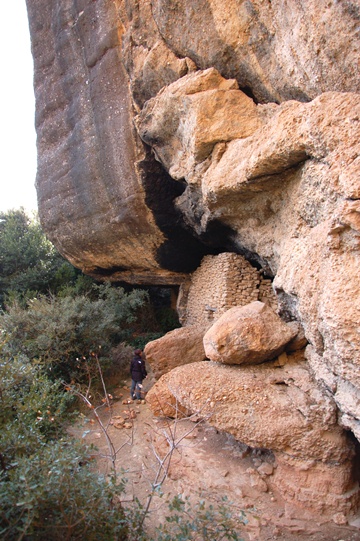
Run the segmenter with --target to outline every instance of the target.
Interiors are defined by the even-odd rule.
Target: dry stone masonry
[[[224,252],[216,256],[205,256],[199,268],[191,275],[189,283],[181,285],[179,309],[180,320],[183,325],[195,325],[208,327],[229,309],[236,306],[243,306],[259,299],[277,309],[277,300],[272,288],[271,280],[266,278],[243,257],[237,254]]]

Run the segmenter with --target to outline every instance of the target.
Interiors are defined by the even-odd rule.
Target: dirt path
[[[235,511],[243,510],[247,521],[242,534],[245,541],[264,541],[275,540],[298,541],[360,541],[360,518],[354,517],[350,524],[339,526],[332,522],[325,522],[310,513],[285,503],[276,491],[271,490],[269,480],[274,467],[272,453],[251,449],[238,442],[228,435],[217,431],[205,423],[187,419],[176,423],[154,418],[146,403],[124,403],[129,395],[128,385],[115,390],[111,422],[108,433],[117,451],[116,467],[119,472],[123,469],[128,480],[124,503],[132,501],[135,496],[144,504],[159,471],[159,461],[155,455],[162,456],[169,450],[168,439],[178,442],[173,453],[167,478],[162,487],[163,496],[152,501],[150,518],[146,521],[150,537],[156,524],[163,522],[169,513],[167,502],[179,493],[184,498],[188,496],[192,502],[198,501],[200,493],[211,503],[221,502],[224,497],[233,503]],[[111,462],[100,455],[108,455],[108,447],[96,421],[90,416],[85,426],[74,429],[76,436],[83,437],[87,443],[93,443],[99,450],[98,466],[102,472],[111,472]],[[121,418],[128,420],[130,416],[131,428],[117,427]],[[104,413],[104,421],[109,417],[109,412]]]

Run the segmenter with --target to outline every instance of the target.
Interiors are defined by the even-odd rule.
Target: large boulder
[[[190,363],[204,360],[206,356],[204,349],[203,340],[205,329],[200,326],[189,326],[175,329],[167,333],[162,337],[147,343],[144,350],[147,360],[150,364],[156,378],[158,378],[169,371],[178,366]]]
[[[206,355],[209,359],[227,364],[257,364],[274,358],[280,354],[288,343],[296,336],[297,332],[294,328],[287,326],[275,312],[267,305],[258,300],[244,306],[232,308],[223,314],[210,328],[204,336],[204,347]]]
[[[274,478],[274,483],[286,500],[327,513],[338,511],[349,512],[355,509],[359,501],[359,486],[352,478],[352,473],[354,449],[344,430],[338,426],[336,406],[329,393],[320,391],[300,353],[296,353],[283,367],[276,363],[269,363],[253,366],[229,366],[209,361],[178,367],[159,380],[152,389],[153,396],[164,396],[169,403],[168,393],[173,394],[173,402],[205,419],[219,430],[230,433],[238,440],[252,447],[271,449],[275,454],[279,469]],[[158,404],[153,410],[157,414],[161,409]]]
[[[167,385],[168,380],[172,377],[168,374],[164,374],[161,379],[161,384],[159,385],[155,384],[148,392],[146,396],[146,400],[152,411],[155,416],[160,417],[181,418],[191,416],[191,411],[180,403],[175,396],[175,389],[172,389],[171,384]]]

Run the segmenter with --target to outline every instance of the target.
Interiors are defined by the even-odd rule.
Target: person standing
[[[131,362],[130,368],[131,380],[132,378],[131,385],[130,394],[132,399],[135,400],[135,399],[140,400],[141,398],[141,393],[142,383],[143,379],[147,377],[147,373],[144,360],[142,358],[143,353],[141,349],[136,349],[134,352],[134,356]]]

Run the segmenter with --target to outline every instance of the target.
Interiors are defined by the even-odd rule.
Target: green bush
[[[41,447],[40,451],[28,456],[20,458],[16,467],[8,472],[2,472],[0,476],[0,539],[5,540],[19,540],[19,539],[52,541],[75,540],[85,539],[89,541],[96,540],[122,541],[127,539],[127,521],[118,498],[123,490],[123,484],[115,485],[91,470],[89,452],[71,442],[58,441]]]
[[[156,537],[154,541],[221,541],[225,540],[244,541],[240,534],[242,527],[246,522],[244,512],[232,509],[232,504],[224,497],[220,505],[207,504],[204,499],[200,499],[198,503],[194,506],[191,505],[188,498],[183,499],[180,495],[175,497],[169,505],[170,514],[166,518],[166,522],[157,528]]]
[[[65,279],[67,284],[71,274],[71,280],[75,280],[79,272],[69,263],[64,260],[44,234],[37,217],[29,218],[23,209],[0,212],[0,304],[8,297],[22,299],[32,298],[37,292],[46,293],[51,289],[56,290],[55,286],[62,287],[65,283],[60,281],[60,276],[56,279],[56,274],[60,268],[67,269]]]
[[[129,378],[130,362],[133,356],[134,348],[127,344],[122,342],[115,347],[110,351],[111,363],[103,376],[107,379],[113,376],[125,378]]]
[[[10,357],[5,354],[2,347],[0,351],[0,539],[5,540],[45,540],[82,539],[93,540],[102,539],[110,541],[127,539],[127,520],[119,502],[119,495],[124,489],[123,483],[117,485],[97,474],[91,467],[94,450],[86,448],[66,437],[66,425],[69,421],[68,406],[73,396],[64,392],[58,382],[50,381],[41,366],[32,363],[24,356]]]
[[[87,296],[67,297],[43,296],[29,301],[26,309],[15,301],[0,317],[0,327],[6,340],[5,351],[10,355],[22,354],[46,367],[48,375],[53,379],[71,380],[81,378],[82,370],[82,360],[87,359],[91,351],[101,351],[102,360],[108,358],[110,349],[126,336],[129,326],[136,318],[137,312],[145,301],[147,293],[139,289],[126,294],[123,289],[105,285],[95,286],[97,298],[93,300]]]
[[[63,433],[65,423],[69,421],[71,416],[68,412],[70,403],[75,399],[68,394],[63,392],[63,387],[59,382],[50,380],[43,372],[39,366],[31,364],[26,357],[6,357],[3,353],[0,359],[0,444],[2,469],[10,469],[19,457],[31,455],[45,443]]]

